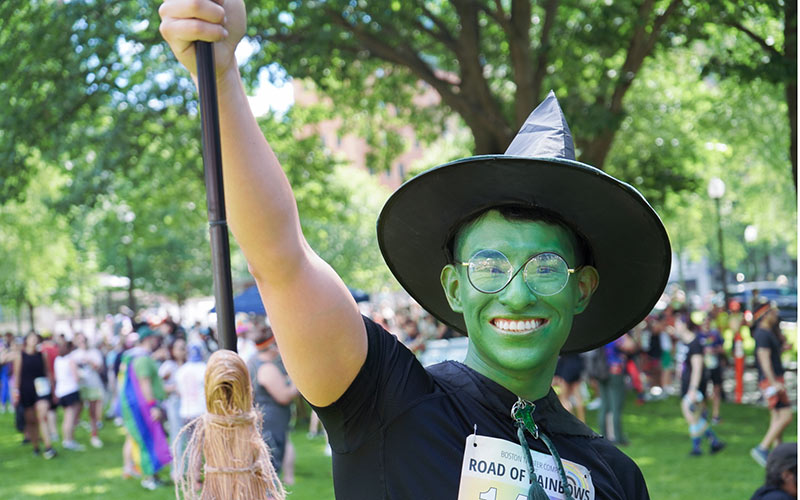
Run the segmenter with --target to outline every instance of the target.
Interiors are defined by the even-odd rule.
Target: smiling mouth
[[[502,333],[511,334],[523,334],[530,333],[542,327],[548,323],[548,320],[541,318],[534,318],[522,320],[515,320],[500,318],[493,318],[490,322],[493,327]]]

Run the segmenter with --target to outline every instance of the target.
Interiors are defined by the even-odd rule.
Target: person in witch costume
[[[378,219],[378,241],[387,264],[409,294],[438,319],[470,336],[465,362],[447,362],[425,369],[395,337],[361,314],[341,278],[309,246],[301,232],[295,200],[280,165],[250,111],[233,52],[247,27],[242,0],[166,0],[160,8],[161,32],[179,61],[196,77],[194,40],[214,42],[226,203],[230,226],[255,277],[287,370],[302,395],[311,403],[329,432],[336,497],[349,499],[408,498],[465,499],[649,499],[644,479],[636,463],[565,410],[550,387],[559,353],[580,352],[608,343],[633,327],[649,313],[664,289],[670,266],[670,244],[661,220],[637,190],[592,167],[576,161],[571,134],[553,93],[533,112],[504,154],[468,158],[434,168],[405,183],[389,198]]]

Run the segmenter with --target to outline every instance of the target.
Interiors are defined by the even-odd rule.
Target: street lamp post
[[[725,183],[719,177],[714,177],[709,181],[708,188],[708,196],[714,200],[715,204],[717,219],[717,231],[720,259],[719,263],[722,286],[725,302],[725,307],[728,308],[729,296],[727,286],[727,281],[725,263],[723,237],[721,218],[720,201],[725,193]]]
[[[754,255],[754,243],[758,236],[758,230],[757,226],[753,225],[748,225],[745,229],[744,234],[744,238],[748,246],[747,251],[748,257],[751,261],[753,266],[753,276],[751,280],[754,281],[758,279],[757,255]]]

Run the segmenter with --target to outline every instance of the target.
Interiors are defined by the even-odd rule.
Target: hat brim
[[[450,308],[440,284],[440,272],[447,263],[446,243],[455,226],[467,216],[485,208],[511,203],[531,205],[558,213],[588,240],[600,278],[600,284],[586,309],[574,318],[571,332],[561,353],[581,352],[604,345],[627,332],[650,313],[666,286],[671,264],[671,250],[667,232],[657,214],[636,189],[593,167],[573,160],[554,158],[535,158],[492,155],[466,158],[431,169],[404,183],[387,201],[378,219],[378,243],[388,267],[409,294],[435,317],[459,331],[467,333],[463,316]]]

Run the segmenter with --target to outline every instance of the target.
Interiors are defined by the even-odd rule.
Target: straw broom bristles
[[[252,404],[253,398],[250,376],[243,360],[233,351],[221,350],[212,354],[208,361],[205,377],[205,389],[207,413],[189,422],[181,431],[174,444],[177,448],[181,435],[187,432],[191,435],[181,460],[185,471],[180,471],[179,479],[176,483],[176,497],[191,500],[256,500],[269,499],[284,500],[285,492],[270,461],[270,453],[261,436],[262,415]],[[202,479],[202,491],[197,491]]]

